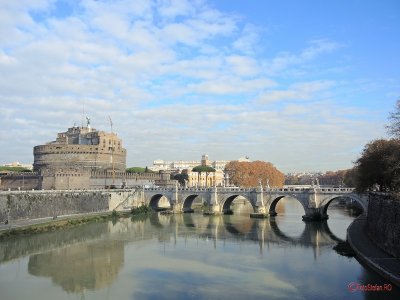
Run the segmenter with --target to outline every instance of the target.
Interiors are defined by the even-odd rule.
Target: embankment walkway
[[[367,222],[366,217],[363,215],[354,220],[347,230],[347,238],[349,243],[355,252],[357,257],[360,261],[397,286],[400,287],[400,258],[396,258],[388,254],[374,244],[367,234],[366,229]]]
[[[57,218],[48,217],[36,219],[27,219],[12,221],[8,224],[4,224],[0,223],[0,233],[8,231],[15,229],[19,229],[26,228],[33,226],[45,224],[49,224],[60,221],[65,220],[69,220],[87,218],[97,216],[104,216],[112,214],[110,211],[102,211],[100,212],[96,212],[76,214],[57,216]]]

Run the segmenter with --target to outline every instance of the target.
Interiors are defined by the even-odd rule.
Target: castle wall
[[[104,172],[82,172],[69,170],[60,172],[45,172],[41,175],[37,173],[26,173],[10,174],[2,177],[0,184],[0,190],[42,190],[77,190],[104,189],[113,186],[117,188],[130,188],[140,186],[175,186],[175,180],[169,180],[169,174],[149,173],[129,173],[116,171],[113,179],[112,171]]]
[[[126,153],[125,149],[117,150],[113,152],[107,148],[100,145],[74,145],[50,144],[48,145],[34,146],[34,163],[33,167],[35,171],[44,170],[48,169],[52,171],[71,170],[73,169],[90,171],[94,169],[103,170],[109,170],[113,168],[111,157],[114,162],[114,170],[126,171]]]
[[[137,173],[115,172],[114,181],[112,172],[97,172],[93,171],[91,175],[89,184],[91,189],[101,189],[105,187],[113,185],[118,188],[129,188],[137,186],[148,185],[156,185],[163,181],[164,175],[157,173]]]
[[[37,173],[33,173],[23,172],[21,173],[14,173],[2,176],[1,178],[0,185],[0,190],[9,190],[7,189],[16,190],[26,190],[39,189],[41,185],[41,178]]]

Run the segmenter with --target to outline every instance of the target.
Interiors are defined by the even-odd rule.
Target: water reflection
[[[343,220],[350,223],[352,218],[342,211],[332,209],[330,221],[303,223],[300,218],[302,211],[297,212],[289,205],[281,209],[278,216],[267,219],[250,219],[244,202],[234,209],[236,215],[216,216],[204,216],[200,214],[189,214],[169,215],[156,214],[146,217],[121,219],[116,222],[105,222],[93,223],[61,231],[16,238],[0,243],[0,289],[5,299],[25,298],[18,286],[35,284],[41,287],[37,294],[30,295],[32,299],[50,299],[59,298],[60,293],[79,296],[84,295],[86,299],[110,298],[129,299],[174,298],[180,299],[195,298],[221,298],[240,299],[246,297],[280,299],[284,298],[303,299],[319,299],[327,295],[333,298],[337,293],[343,300],[355,297],[347,292],[347,284],[352,281],[379,283],[382,279],[361,267],[356,260],[340,257],[331,248],[341,239]],[[24,276],[15,281],[8,275],[19,267],[19,263],[26,260],[28,278]],[[369,298],[369,294],[357,293],[357,298]],[[44,297],[42,290],[52,291]],[[32,281],[33,277],[42,281]]]
[[[31,275],[51,278],[54,283],[62,287],[64,291],[71,293],[80,293],[87,289],[91,290],[95,290],[107,287],[112,282],[115,280],[124,263],[124,243],[117,241],[88,244],[76,244],[49,252],[30,256],[28,266],[28,271]]]

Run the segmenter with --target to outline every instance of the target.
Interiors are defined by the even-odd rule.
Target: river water
[[[362,266],[356,259],[342,256],[332,249],[341,239],[345,239],[347,227],[355,217],[354,211],[339,204],[333,205],[328,209],[329,221],[321,223],[303,223],[300,217],[304,212],[298,202],[292,199],[284,199],[279,202],[278,216],[263,220],[249,218],[250,209],[248,205],[239,203],[234,204],[235,215],[217,216],[204,216],[200,213],[173,215],[156,214],[150,217],[139,217],[93,223],[58,231],[14,238],[0,242],[0,300],[21,299],[231,299],[400,299],[400,291],[393,286],[391,291],[369,292],[349,290],[348,286],[371,284],[391,288],[388,282]]]

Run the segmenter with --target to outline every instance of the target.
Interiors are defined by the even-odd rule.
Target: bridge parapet
[[[316,191],[321,192],[328,193],[326,192],[337,193],[351,193],[355,191],[355,189],[353,188],[317,188]]]

